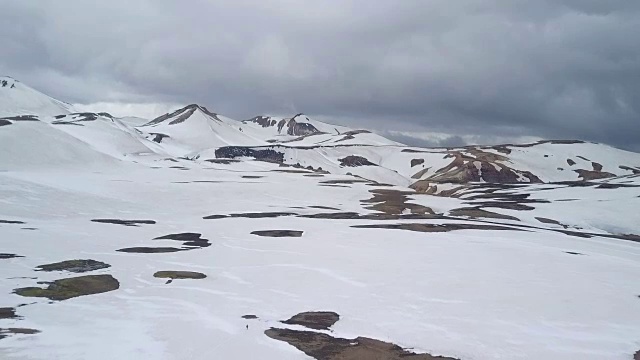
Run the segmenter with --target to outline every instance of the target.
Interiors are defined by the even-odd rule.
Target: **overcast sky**
[[[54,0],[23,1],[0,0],[0,74],[10,75],[58,99],[119,112],[158,115],[180,104],[199,103],[233,118],[244,119],[260,114],[292,115],[300,111],[321,120],[375,129],[399,140],[415,144],[452,145],[469,142],[497,142],[538,138],[574,138],[602,142],[640,152],[640,0],[329,0],[315,1],[273,0],[185,1],[151,0]]]

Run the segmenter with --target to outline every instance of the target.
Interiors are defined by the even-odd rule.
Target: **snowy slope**
[[[71,105],[52,98],[8,76],[0,76],[0,118],[19,115],[31,115],[52,116],[60,114],[65,114],[73,111]]]

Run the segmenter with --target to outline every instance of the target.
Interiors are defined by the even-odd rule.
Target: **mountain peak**
[[[216,120],[220,121],[218,114],[213,112],[209,110],[204,106],[197,104],[193,103],[188,105],[173,112],[162,115],[141,126],[154,126],[169,120],[168,125],[173,125],[181,123],[185,121],[193,115],[197,110],[212,118]]]

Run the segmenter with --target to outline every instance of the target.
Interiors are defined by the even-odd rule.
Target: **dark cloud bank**
[[[284,114],[303,112],[313,116],[386,131],[451,133],[450,142],[463,141],[464,134],[480,138],[535,136],[550,138],[579,138],[640,151],[640,0],[503,0],[304,1],[284,0],[258,1],[181,1],[155,0],[90,2],[85,0],[43,1],[0,0],[3,19],[0,23],[0,72],[13,76],[53,96],[69,102],[88,103],[104,101],[131,103],[202,103],[239,120],[261,113]]]

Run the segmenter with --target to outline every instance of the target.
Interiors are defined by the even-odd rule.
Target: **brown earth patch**
[[[317,330],[327,330],[338,321],[340,317],[338,313],[332,312],[323,311],[319,312],[306,312],[300,313],[295,315],[289,319],[281,322],[290,325],[300,325],[309,328]]]
[[[633,168],[628,166],[622,165],[621,165],[618,167],[622,170],[630,171],[634,174],[640,174],[640,168]]]
[[[481,207],[496,208],[512,210],[523,211],[528,211],[536,209],[531,206],[523,204],[519,202],[511,201],[506,202],[498,201],[488,201],[484,202],[474,202],[473,204]]]
[[[340,209],[332,207],[324,206],[309,206],[309,208],[318,209],[328,210],[332,210],[339,211]]]
[[[81,296],[97,294],[112,291],[119,288],[119,282],[110,275],[88,275],[78,277],[56,280],[50,283],[47,288],[31,287],[15,289],[14,293],[21,296],[28,297],[44,297],[53,300],[59,301]]]
[[[286,329],[271,328],[265,331],[265,335],[273,339],[285,342],[293,346],[307,355],[318,360],[359,360],[363,359],[372,360],[458,360],[450,357],[437,357],[426,354],[416,354],[406,350],[396,345],[378,340],[362,337],[358,337],[354,339],[335,338],[326,334],[309,331],[301,331]]]
[[[174,252],[185,251],[186,249],[177,248],[173,247],[131,247],[129,248],[125,248],[116,250],[117,252],[132,253],[170,253]]]
[[[340,184],[344,185],[347,184],[366,183],[370,183],[372,182],[368,180],[356,179],[346,179],[348,180],[342,179],[337,179],[335,180],[328,180],[320,182],[320,184],[329,184],[333,185]]]
[[[573,171],[577,173],[579,177],[586,181],[593,180],[608,178],[615,177],[616,175],[612,173],[599,171],[594,171],[588,170],[581,169],[577,170]]]
[[[309,174],[313,172],[307,170],[289,169],[274,169],[276,170],[270,170],[273,172],[288,173],[299,174]]]
[[[112,219],[91,219],[92,222],[109,224],[113,224],[136,227],[142,224],[156,224],[156,221],[150,220],[132,220]]]
[[[296,213],[284,212],[258,212],[254,213],[239,213],[224,215],[210,215],[202,218],[208,220],[214,219],[231,218],[272,218],[289,216],[293,216],[297,215]]]
[[[14,308],[6,307],[4,308],[0,308],[0,319],[15,319],[20,318],[20,317],[16,315],[16,309]]]
[[[536,220],[542,223],[556,225],[564,227],[565,229],[569,227],[568,226],[563,224],[556,220],[542,217],[535,217]]]
[[[108,268],[112,266],[111,265],[95,260],[88,259],[86,260],[69,260],[61,262],[37,266],[38,271],[52,272],[53,271],[67,271],[75,273],[81,273]]]
[[[181,233],[171,234],[155,238],[152,240],[170,240],[179,241],[183,242],[183,250],[191,250],[195,248],[202,248],[209,247],[211,244],[208,239],[202,238],[200,233],[185,232],[187,233]]]
[[[421,205],[409,203],[408,195],[415,195],[415,192],[394,190],[390,189],[376,189],[368,191],[374,196],[370,199],[360,201],[364,204],[371,204],[366,208],[369,209],[388,214],[401,214],[406,210],[407,210],[415,214],[433,214],[435,213],[431,208]]]
[[[360,156],[352,155],[350,155],[338,160],[339,161],[341,166],[353,167],[366,166],[378,166],[364,157]]]
[[[20,256],[20,255],[5,253],[0,253],[0,259],[4,259],[21,258],[25,256]]]
[[[40,333],[40,331],[38,330],[26,328],[0,328],[0,339],[2,339],[12,335],[30,335]]]
[[[239,163],[240,161],[241,160],[233,159],[206,159],[204,161],[216,164],[219,164],[228,165],[232,163]]]
[[[593,171],[600,172],[602,171],[603,167],[604,166],[599,163],[595,162],[592,162]]]
[[[156,278],[173,279],[203,279],[207,277],[207,275],[202,273],[189,271],[159,271],[152,275]]]
[[[254,231],[250,234],[255,235],[265,237],[302,237],[303,233],[303,231],[291,230],[263,230],[259,231]]]
[[[449,215],[454,216],[463,216],[473,218],[487,218],[509,220],[520,221],[519,218],[507,215],[489,211],[482,209],[478,207],[469,207],[463,208],[454,209],[449,212]]]
[[[25,224],[25,222],[20,221],[8,220],[4,220],[0,219],[0,224]]]
[[[460,230],[484,230],[499,231],[503,230],[520,231],[525,231],[520,229],[511,227],[492,225],[467,224],[461,223],[432,224],[412,223],[404,223],[402,224],[388,224],[366,225],[356,225],[351,227],[355,228],[374,229],[394,229],[418,232],[439,233]]]

